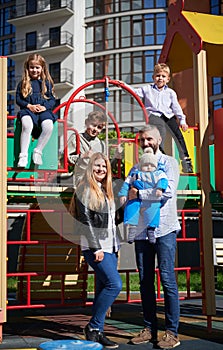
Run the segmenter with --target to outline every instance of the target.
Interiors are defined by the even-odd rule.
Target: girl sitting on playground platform
[[[24,70],[22,78],[17,87],[16,94],[16,102],[20,108],[17,116],[21,119],[22,129],[20,140],[20,149],[19,160],[17,166],[20,167],[26,167],[28,160],[28,150],[30,142],[31,133],[36,139],[38,136],[38,141],[32,157],[35,165],[42,165],[42,152],[44,148],[49,140],[53,130],[53,123],[56,121],[57,117],[52,111],[55,105],[54,82],[49,73],[45,59],[38,54],[30,54],[24,62]]]

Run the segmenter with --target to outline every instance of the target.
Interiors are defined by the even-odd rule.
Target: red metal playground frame
[[[60,271],[60,286],[61,290],[60,297],[56,302],[48,301],[44,302],[42,301],[33,303],[31,295],[32,293],[31,278],[37,276],[46,276],[56,274],[46,269],[48,257],[47,252],[48,245],[53,244],[58,244],[58,241],[54,241],[42,238],[33,240],[31,229],[31,214],[39,213],[39,210],[31,209],[24,210],[18,209],[9,209],[8,214],[16,214],[22,213],[26,214],[26,223],[27,225],[26,238],[22,240],[11,240],[7,242],[8,246],[12,245],[19,246],[22,244],[26,246],[34,245],[32,246],[44,245],[43,259],[45,268],[43,272],[30,271],[7,273],[7,278],[14,277],[18,279],[26,279],[26,298],[20,302],[12,304],[8,303],[7,310],[26,308],[40,308],[60,306],[63,307],[74,305],[87,305],[92,303],[87,298],[87,293],[82,300],[72,300],[66,301],[66,288],[65,277],[66,273]],[[70,98],[55,109],[55,113],[64,107],[64,113],[63,118],[58,120],[59,123],[63,123],[64,137],[64,144],[67,145],[67,133],[69,129],[75,132],[77,141],[77,153],[80,153],[80,143],[78,131],[73,128],[68,128],[67,121],[69,109],[72,103],[89,103],[101,108],[107,112],[114,124],[117,135],[117,140],[118,144],[127,139],[121,139],[119,126],[111,112],[107,111],[106,107],[95,101],[89,100],[84,97],[75,98],[79,93],[86,88],[92,85],[101,84],[105,84],[105,95],[108,99],[108,90],[109,84],[122,88],[132,95],[142,109],[146,123],[148,123],[149,119],[144,105],[139,97],[123,83],[105,77],[99,80],[95,80],[84,84],[74,91]],[[185,283],[186,287],[186,292],[180,294],[180,299],[189,299],[205,297],[202,293],[195,294],[191,293],[190,286],[190,279],[191,271],[196,270],[204,274],[202,261],[200,266],[196,268],[186,267],[176,268],[176,272],[180,271],[184,271],[186,275]],[[193,213],[199,217],[200,210],[182,210],[178,212],[182,222],[182,237],[177,239],[178,242],[199,242],[200,246],[200,251],[202,251],[203,241],[202,233],[198,237],[190,238],[187,235],[185,221],[185,215]],[[140,299],[131,297],[130,282],[130,274],[138,271],[125,269],[127,270],[119,270],[126,275],[126,297],[117,300],[117,302],[140,302]],[[157,301],[163,301],[162,292],[160,282],[159,272],[156,268],[157,282]],[[67,147],[64,148],[64,167],[57,169],[58,173],[66,173],[68,170],[67,151]],[[62,223],[64,213],[51,210],[54,215],[59,215]],[[61,233],[60,244],[66,246],[67,242]],[[49,171],[45,170],[47,179]],[[13,182],[10,178],[9,183]],[[133,142],[137,142],[136,138]]]

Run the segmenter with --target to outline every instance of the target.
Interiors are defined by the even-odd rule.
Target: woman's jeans
[[[158,237],[156,240],[156,244],[152,244],[145,240],[135,240],[135,249],[137,266],[139,271],[141,297],[144,317],[144,325],[150,329],[154,338],[156,338],[157,334],[156,298],[155,288],[154,284],[155,278],[155,253],[157,253],[158,265],[160,272],[161,282],[163,287],[165,308],[165,329],[171,331],[176,335],[178,334],[179,318],[180,313],[179,310],[179,302],[178,289],[174,270],[175,264],[176,242],[176,233],[175,231],[162,237]]]
[[[83,253],[85,259],[88,264],[92,267],[95,272],[96,280],[96,285],[95,296],[92,309],[92,317],[89,323],[89,325],[92,329],[96,329],[103,333],[105,319],[107,310],[113,303],[120,292],[122,288],[122,281],[119,274],[117,270],[117,262],[118,260],[117,253],[104,253],[104,259],[100,262],[95,262],[95,257],[94,253],[90,250],[84,250]]]

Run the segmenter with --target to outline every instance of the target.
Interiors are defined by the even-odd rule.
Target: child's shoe
[[[38,165],[42,165],[42,152],[35,148],[33,152],[33,160],[34,164]]]
[[[19,160],[17,166],[17,167],[24,168],[25,168],[28,162],[28,155],[25,153],[20,153],[19,156]]]
[[[186,158],[181,161],[182,167],[183,172],[186,173],[193,173],[193,168],[192,163],[190,158]]]

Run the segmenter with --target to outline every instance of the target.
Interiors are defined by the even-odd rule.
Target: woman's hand
[[[85,158],[91,158],[94,153],[94,152],[91,148],[89,151],[81,154],[80,157],[80,158],[84,159]]]
[[[95,262],[99,262],[103,260],[104,256],[104,252],[103,251],[99,251],[95,253]]]

